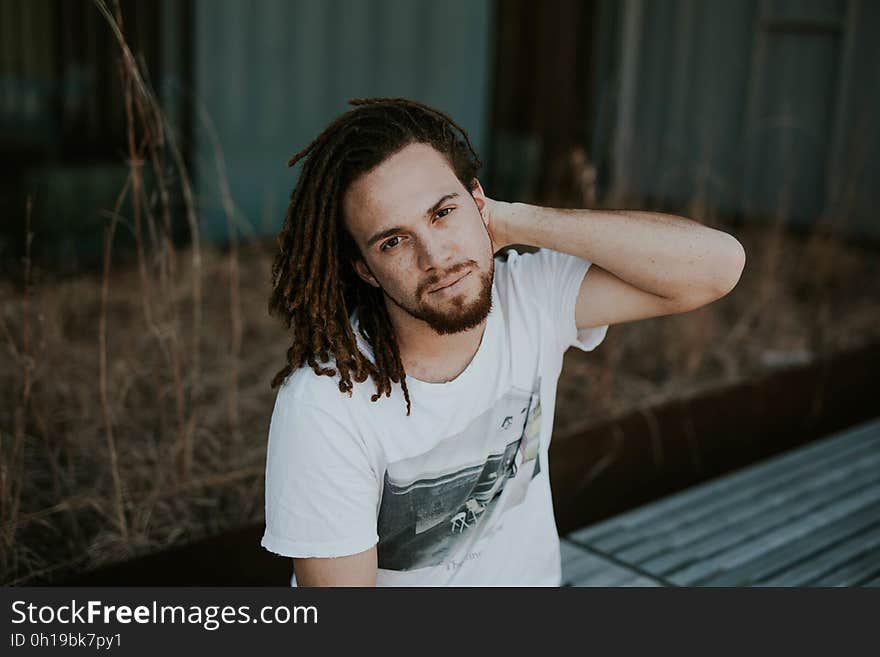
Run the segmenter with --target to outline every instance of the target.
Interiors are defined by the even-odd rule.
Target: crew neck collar
[[[405,376],[407,387],[411,390],[420,390],[428,396],[437,395],[444,395],[457,392],[466,387],[477,377],[480,370],[493,341],[494,330],[499,313],[498,304],[498,295],[495,280],[492,284],[492,306],[487,317],[480,343],[475,354],[463,371],[450,381],[434,383],[420,380],[409,375]],[[364,353],[375,363],[374,355],[370,346],[360,333],[357,312],[352,313],[352,321],[359,346]]]

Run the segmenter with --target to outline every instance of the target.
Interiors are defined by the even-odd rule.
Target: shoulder
[[[314,414],[325,414],[342,420],[350,415],[352,403],[356,402],[356,394],[350,396],[339,389],[340,377],[338,373],[331,375],[319,375],[310,366],[306,365],[295,370],[283,380],[277,391],[275,405],[275,416],[293,409]],[[335,361],[321,363],[322,366],[335,368]],[[360,384],[354,383],[355,391]]]
[[[358,402],[356,394],[350,397],[338,389],[339,376],[317,375],[307,366],[296,370],[279,386],[269,426],[268,444],[269,460],[288,464],[293,459],[302,464],[328,463],[347,454],[370,454],[369,437],[363,432],[363,423],[357,419],[362,415],[354,407]]]
[[[551,249],[541,248],[534,251],[527,251],[520,253],[512,249],[508,253],[506,261],[496,261],[496,266],[500,266],[512,276],[519,278],[524,277],[540,278],[551,276],[567,269],[578,268],[585,268],[590,262],[579,257]]]
[[[533,252],[520,253],[511,250],[505,263],[496,261],[496,267],[501,281],[512,289],[518,288],[529,294],[538,296],[542,302],[551,302],[558,301],[552,297],[560,292],[567,293],[572,286],[579,286],[591,264],[591,261],[569,254],[551,249],[541,248]]]
[[[511,249],[508,253],[506,260],[496,259],[496,278],[499,283],[500,292],[507,297],[527,297],[542,306],[555,307],[560,302],[557,298],[560,294],[567,295],[571,287],[579,285],[591,263],[581,258],[554,250],[541,248],[533,252],[519,253]]]

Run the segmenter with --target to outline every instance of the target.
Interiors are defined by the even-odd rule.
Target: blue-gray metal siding
[[[221,206],[217,172],[208,114],[224,157],[231,195],[244,230],[273,235],[279,229],[300,168],[288,169],[286,161],[308,144],[330,120],[350,107],[345,102],[351,97],[396,96],[414,98],[449,113],[470,135],[480,153],[485,144],[490,88],[491,8],[489,0],[457,0],[437,2],[426,0],[259,0],[250,4],[235,0],[196,0],[194,23],[195,88],[205,113],[196,113],[197,189],[203,213],[205,237],[224,240],[227,220]]]
[[[616,123],[611,157],[617,198],[636,197],[683,204],[697,199],[722,212],[781,218],[786,222],[805,225],[825,219],[880,237],[880,224],[874,210],[878,197],[874,183],[880,173],[880,137],[877,133],[880,110],[880,46],[874,36],[880,24],[880,4],[858,0],[752,0],[744,3],[721,0],[625,0],[620,6],[617,65],[611,81],[616,99]]]

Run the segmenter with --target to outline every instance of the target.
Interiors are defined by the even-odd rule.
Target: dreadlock
[[[361,253],[343,222],[342,203],[345,192],[354,181],[412,142],[431,145],[447,158],[459,181],[469,190],[475,190],[475,177],[482,164],[465,131],[444,113],[417,102],[398,98],[364,98],[348,100],[353,107],[336,119],[304,149],[288,160],[289,168],[304,158],[302,171],[294,189],[277,242],[279,247],[272,269],[272,289],[268,312],[281,318],[292,333],[292,343],[287,352],[287,364],[272,378],[273,389],[295,370],[307,363],[317,375],[339,376],[339,391],[352,396],[353,380],[360,383],[371,377],[376,384],[375,403],[383,394],[390,398],[392,382],[401,384],[409,417],[411,406],[398,344],[381,290],[362,281],[351,264]],[[360,333],[373,350],[374,363],[360,351],[349,318],[353,310],[358,312]],[[322,367],[318,362],[327,362],[332,352],[337,367]]]

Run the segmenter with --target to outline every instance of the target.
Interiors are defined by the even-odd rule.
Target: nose
[[[454,264],[454,250],[443,240],[435,239],[431,241],[427,240],[421,241],[417,250],[418,266],[421,269],[429,273],[432,269],[439,270],[438,276],[442,277],[447,274],[450,266]]]

